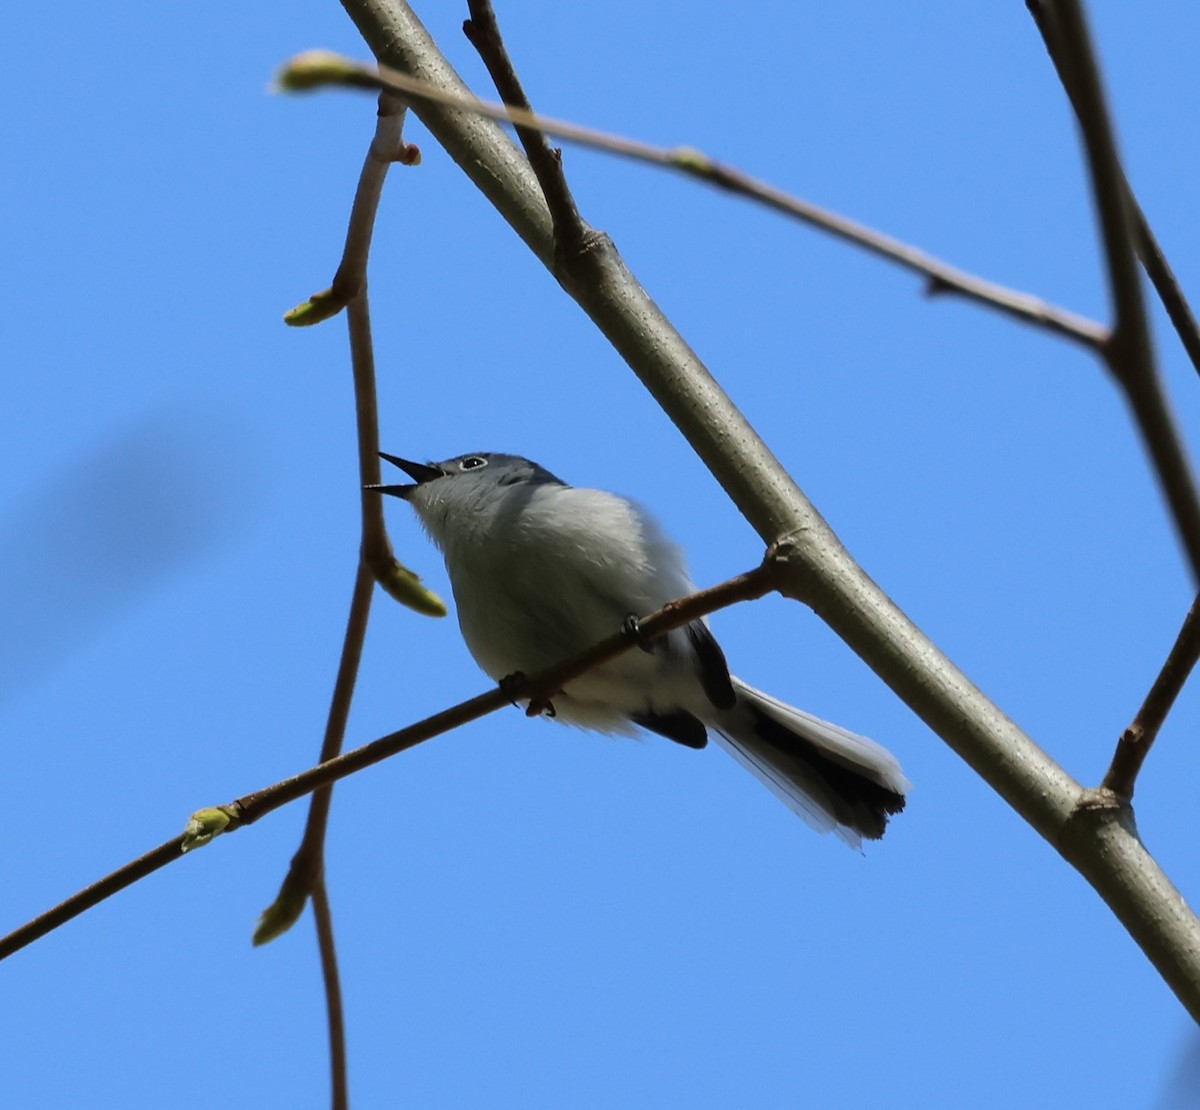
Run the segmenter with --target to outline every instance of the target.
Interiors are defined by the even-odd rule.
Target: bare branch
[[[560,150],[551,148],[541,129],[515,123],[515,129],[541,188],[554,224],[556,248],[559,252],[574,253],[584,248],[590,230],[581,218],[563,171]],[[471,18],[463,23],[463,32],[480,55],[504,104],[518,108],[532,116],[532,109],[503,41],[491,0],[467,0]]]
[[[115,894],[181,857],[183,836],[176,836],[94,883],[0,939],[0,961],[76,917]]]
[[[1001,712],[890,600],[848,554],[830,528],[613,249],[590,251],[591,265],[560,276],[560,281],[617,349],[766,542],[782,541],[791,577],[787,593],[813,604],[832,629],[1094,886],[1196,1020],[1200,1020],[1200,922],[1133,832],[1130,813],[1106,792],[1086,792]],[[500,128],[477,115],[426,101],[413,108],[440,143],[547,267],[554,265],[552,224],[528,165]],[[343,0],[343,4],[377,58],[460,99],[467,89],[410,8],[400,0]]]
[[[1137,372],[1152,361],[1148,329],[1132,241],[1126,187],[1097,64],[1083,12],[1078,0],[1027,0],[1031,9],[1049,7],[1048,17],[1038,20],[1039,27],[1048,30],[1047,45],[1058,59],[1056,67],[1075,112],[1084,141],[1098,210],[1116,321],[1108,347],[1121,351],[1114,372],[1132,368]]]
[[[240,797],[228,807],[236,816],[228,831],[250,823],[324,785],[332,783],[442,733],[486,715],[516,700],[528,700],[534,707],[546,707],[567,683],[635,646],[730,605],[758,598],[777,588],[783,564],[771,556],[758,567],[721,584],[674,601],[640,622],[637,630],[623,629],[585,651],[558,665],[532,675],[514,675],[505,680],[503,689],[492,690],[260,791]]]
[[[1170,272],[1145,221],[1134,199],[1118,155],[1115,137],[1084,15],[1079,0],[1027,0],[1027,5],[1037,25],[1078,120],[1086,152],[1099,217],[1116,324],[1101,353],[1112,376],[1125,393],[1192,569],[1194,581],[1200,581],[1200,495],[1156,365],[1135,254],[1135,244],[1140,244],[1161,280]],[[1172,300],[1184,334],[1188,334],[1186,304],[1178,294]],[[1179,288],[1172,281],[1167,287],[1168,296]]]
[[[414,163],[417,149],[404,142],[402,131],[405,105],[387,92],[381,94],[376,128],[360,176],[351,211],[344,252],[325,303],[346,307],[355,398],[360,487],[380,482],[377,402],[366,271],[376,214],[387,172],[393,162]],[[392,553],[379,496],[361,491],[362,533],[359,562],[344,642],[321,751],[322,762],[340,752],[362,653],[375,579],[407,605],[428,613],[445,615],[444,604],[420,585],[417,576],[399,564]],[[253,939],[256,944],[266,943],[291,927],[322,876],[324,842],[331,801],[329,789],[314,793],[303,837],[276,899],[263,915]]]
[[[1121,173],[1133,224],[1135,249],[1195,369],[1200,373],[1200,328],[1143,210],[1134,193],[1126,175]],[[1043,39],[1048,54],[1073,105],[1077,99],[1070,73],[1066,52],[1060,47],[1056,38],[1057,26],[1048,0],[1028,0],[1027,6]]]
[[[1110,791],[1125,803],[1132,799],[1138,773],[1171,708],[1200,656],[1200,596],[1197,596],[1188,614],[1161,670],[1133,721],[1120,738],[1110,766],[1101,787]]]
[[[343,254],[330,290],[321,299],[323,313],[331,316],[340,304],[346,307],[355,397],[360,486],[379,483],[379,441],[374,359],[367,288],[367,267],[377,211],[387,173],[393,162],[416,164],[418,150],[404,141],[402,130],[406,107],[399,99],[386,92],[380,94],[376,129],[363,166],[351,210]],[[348,1078],[345,1071],[344,1022],[331,911],[324,881],[324,847],[332,799],[332,787],[326,784],[313,792],[302,839],[275,900],[263,914],[252,938],[257,945],[269,942],[292,926],[312,897],[325,987],[332,1069],[331,1086],[334,1107],[348,1106]],[[376,579],[399,601],[427,614],[445,615],[445,606],[394,558],[379,497],[361,492],[361,548],[346,631],[320,755],[323,764],[336,757],[341,751],[359,669]]]
[[[332,799],[332,788],[322,787],[313,793],[302,839],[274,901],[263,913],[253,935],[254,945],[268,943],[284,933],[297,921],[310,895],[323,880],[324,865],[323,858],[325,839]],[[369,567],[360,559],[343,644],[319,759],[323,763],[338,755],[342,746],[361,660],[374,588],[374,579]]]
[[[1195,370],[1200,374],[1200,326],[1160,245],[1137,198],[1130,189],[1128,194],[1134,222],[1135,244],[1140,259]]]
[[[280,71],[279,86],[287,91],[307,91],[327,84],[359,88],[386,88],[404,95],[417,104],[444,106],[539,130],[579,144],[673,170],[754,201],[835,236],[925,277],[929,293],[954,293],[1096,350],[1109,340],[1107,327],[1037,298],[972,275],[906,243],[792,195],[688,147],[664,148],[529,112],[525,109],[480,101],[464,89],[451,91],[387,66],[366,66],[326,52],[312,52],[296,57]]]
[[[760,566],[723,583],[672,602],[637,623],[639,627],[623,629],[571,659],[532,675],[517,675],[506,681],[503,690],[496,688],[354,750],[220,807],[229,818],[221,831],[232,832],[293,801],[406,750],[426,740],[510,705],[513,699],[529,700],[532,705],[545,705],[568,682],[640,644],[738,602],[757,599],[776,589],[785,567],[778,557],[771,556]],[[151,873],[183,857],[185,837],[178,835],[0,939],[0,961]]]
[[[331,1110],[348,1110],[349,1104],[347,1063],[344,1012],[334,937],[331,908],[324,880],[320,879],[312,889],[312,902],[320,952],[324,987],[327,1004],[327,1022],[330,1044]]]

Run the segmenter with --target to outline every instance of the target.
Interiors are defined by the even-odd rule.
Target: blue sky
[[[308,46],[366,54],[339,5],[307,2],[195,11],[164,4],[9,13],[1,295],[8,310],[0,504],[0,690],[3,931],[175,833],[195,808],[228,800],[310,765],[319,745],[357,556],[357,489],[344,323],[292,332],[280,315],[330,279],[375,109],[371,97],[268,95],[276,64]],[[772,598],[714,619],[732,666],[744,679],[888,744],[915,784],[908,811],[862,856],[813,833],[716,748],[697,754],[659,740],[611,740],[504,713],[427,744],[337,787],[327,867],[341,952],[355,1105],[563,1107],[1192,1105],[1199,1044],[1182,1009],[1094,893],[808,612]],[[586,217],[612,234],[625,258],[869,572],[999,705],[1082,781],[1095,783],[1156,672],[1194,592],[1120,399],[1095,361],[1071,346],[954,299],[925,300],[914,278],[750,205],[640,167],[569,149],[565,164]],[[1073,123],[1023,4],[750,4],[739,9],[617,3],[497,5],[527,89],[546,112],[667,144],[687,143],[990,277],[1102,320],[1107,297]],[[417,124],[424,164],[392,175],[379,221],[371,279],[385,449],[422,459],[495,449],[530,455],[573,483],[613,488],[652,505],[708,585],[754,565],[762,545],[608,345]],[[169,1106],[237,1094],[262,1106],[324,1104],[324,1018],[311,922],[261,951],[248,938],[284,873],[304,817],[295,805],[130,889],[0,966],[0,1087],[15,1106]],[[1200,288],[1197,8],[1166,0],[1145,5],[1094,4],[1093,19],[1130,177],[1186,288]],[[358,744],[485,688],[455,629],[377,599],[348,739]],[[1189,899],[1200,889],[1193,815],[1200,697],[1186,689],[1139,781],[1137,815],[1143,837]],[[1200,385],[1156,312],[1158,351],[1193,442]],[[449,597],[439,558],[400,504],[388,507],[397,550]],[[488,89],[452,4],[420,11],[464,77]]]

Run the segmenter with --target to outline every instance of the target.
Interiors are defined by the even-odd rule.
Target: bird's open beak
[[[414,479],[414,484],[380,485],[367,485],[366,489],[407,499],[419,485],[445,475],[439,467],[419,463],[381,452],[380,457],[398,467]]]

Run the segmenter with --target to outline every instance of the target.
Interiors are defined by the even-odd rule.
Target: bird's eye
[[[487,465],[487,460],[480,456],[469,456],[462,459],[460,463],[460,469],[464,471],[480,468]]]

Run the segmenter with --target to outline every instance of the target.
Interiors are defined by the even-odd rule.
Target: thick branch
[[[1200,924],[1129,828],[1126,809],[1104,810],[1102,832],[1080,837],[1079,807],[1089,798],[1068,775],[995,707],[892,603],[848,554],[822,518],[612,249],[589,253],[590,264],[559,279],[620,352],[761,536],[770,542],[786,538],[791,576],[790,592],[816,606],[828,623],[893,689],[1094,885],[1195,1018],[1200,1019]],[[554,262],[550,222],[532,173],[501,129],[477,115],[426,103],[414,108],[434,135],[547,266]],[[342,0],[370,46],[382,62],[462,95],[463,85],[410,9],[398,0]]]

